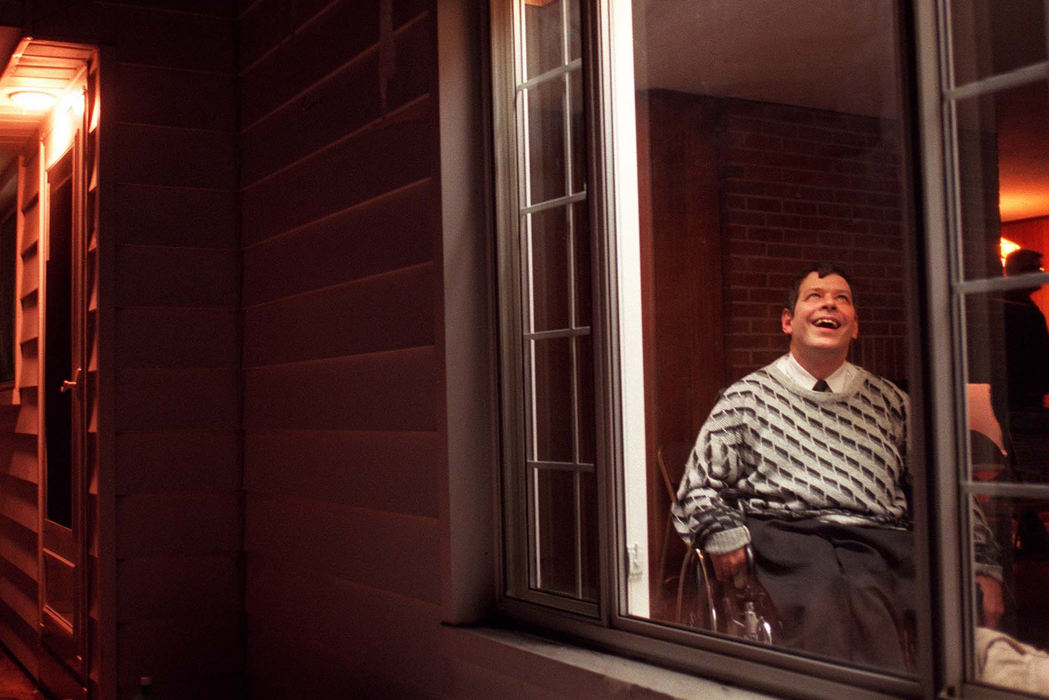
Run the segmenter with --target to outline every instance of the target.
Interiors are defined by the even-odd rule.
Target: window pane
[[[581,22],[580,4],[579,0],[568,0],[568,8],[570,27],[568,39],[569,53],[569,60],[573,60],[581,58],[582,52],[581,47],[582,43],[580,30]]]
[[[527,42],[526,54],[527,60],[527,78],[529,79],[562,65],[563,61],[564,30],[562,0],[524,0],[524,17],[525,21],[524,32]]]
[[[968,279],[1002,276],[1002,257],[1012,246],[1021,245],[1046,251],[1046,242],[1040,233],[1030,229],[1049,220],[1049,140],[1049,84],[1039,82],[994,94],[966,99],[957,103],[958,194],[962,233],[963,275]]]
[[[587,600],[595,600],[597,583],[595,481],[592,474],[550,469],[536,469],[537,556],[536,587],[544,592],[559,593]]]
[[[952,49],[954,58],[955,85],[960,85],[1047,60],[1047,43],[1045,37],[1045,5],[1043,0],[1015,0],[1008,2],[997,0],[950,0]]]
[[[546,210],[530,215],[531,245],[532,262],[531,267],[533,308],[533,330],[539,331],[570,328],[569,316],[570,302],[569,296],[571,280],[569,273],[568,208],[566,207]]]
[[[590,336],[583,336],[574,339],[577,354],[576,360],[578,368],[577,388],[578,396],[578,460],[582,463],[593,464],[595,460],[595,439],[594,382],[592,340]]]
[[[643,336],[644,419],[623,428],[646,440],[645,461],[626,465],[628,483],[639,469],[646,487],[626,493],[628,513],[639,509],[647,516],[627,523],[627,542],[647,542],[647,576],[631,584],[631,614],[681,625],[710,627],[692,612],[704,606],[695,587],[696,560],[675,532],[670,511],[691,449],[722,391],[786,355],[791,338],[784,334],[782,314],[794,275],[813,261],[829,261],[846,270],[859,321],[857,338],[847,343],[849,361],[905,389],[907,373],[905,270],[909,248],[907,126],[900,99],[904,71],[897,63],[898,13],[910,11],[886,0],[795,3],[635,0],[633,16],[639,218],[640,323],[626,330]],[[695,498],[695,519],[681,522],[702,549],[736,537],[744,526],[755,539],[762,522],[807,522],[820,531],[790,538],[807,558],[790,564],[790,594],[774,587],[776,556],[789,549],[771,544],[768,533],[755,540],[756,581],[767,589],[782,624],[775,646],[906,674],[914,670],[914,598],[904,594],[913,584],[913,538],[908,529],[902,408],[877,429],[879,447],[854,423],[831,424],[808,411],[791,384],[781,405],[741,408],[738,439],[707,453],[706,482],[717,496]],[[845,512],[895,555],[863,562],[856,571],[877,571],[876,611],[837,587],[853,575],[851,554],[815,555],[838,540],[822,527]],[[820,495],[796,487],[824,467],[822,483],[871,480],[866,497],[850,503],[843,491]],[[751,492],[742,505],[748,519],[732,527],[733,509],[707,531],[708,504],[731,495],[724,487]],[[816,428],[815,434],[787,436],[778,421],[787,416]],[[836,405],[863,413],[858,393],[840,389]],[[761,453],[762,445],[788,440],[779,454]],[[726,625],[714,631],[734,636],[739,626]],[[874,522],[873,510],[899,518]],[[843,451],[862,444],[854,458],[843,458]],[[768,479],[768,468],[783,476],[784,482]]]
[[[535,409],[533,413],[534,447],[534,459],[540,461],[573,462],[573,429],[574,418],[572,392],[573,382],[573,369],[570,338],[552,338],[532,341],[534,357],[534,372],[533,377]]]
[[[571,108],[572,174],[571,189],[573,193],[585,191],[586,173],[586,147],[584,125],[584,102],[582,85],[583,81],[581,71],[573,71],[568,76],[570,91]]]
[[[534,204],[566,195],[565,164],[565,79],[559,77],[527,90],[528,108],[528,132],[529,154],[528,162],[530,191],[529,204]]]
[[[1049,410],[1045,406],[1049,388],[1049,328],[1046,323],[1045,310],[1049,308],[1049,289],[1036,287],[970,295],[966,300],[967,405],[972,478],[1002,482],[1049,482]]]
[[[1045,582],[1049,573],[1049,536],[1045,533],[1049,520],[1049,492],[1037,498],[1010,498],[981,496],[977,500],[979,512],[972,520],[973,539],[976,543],[973,566],[974,574],[972,613],[973,656],[970,660],[974,677],[988,684],[1049,695],[1045,669],[1045,650],[1049,648],[1049,607],[1045,595]],[[982,541],[998,549],[998,559],[988,565],[982,553]]]
[[[575,298],[576,302],[575,317],[577,327],[586,327],[591,325],[592,309],[590,240],[588,207],[585,201],[572,205],[573,237],[574,268],[575,274]]]
[[[596,475],[592,472],[578,472],[581,506],[580,538],[582,543],[581,556],[581,586],[580,597],[586,600],[597,600],[599,580],[598,537],[598,504]]]

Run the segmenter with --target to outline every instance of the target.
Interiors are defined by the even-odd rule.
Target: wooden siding
[[[40,166],[37,148],[30,147],[19,168],[17,264],[16,275],[16,347],[18,372],[15,381],[19,403],[0,406],[0,582],[0,642],[33,674],[38,673],[40,648],[38,599],[40,583],[38,558],[39,504],[38,416],[37,402],[39,378],[38,349],[39,324],[38,315],[40,278],[39,271],[39,188]]]
[[[98,375],[103,411],[91,415],[92,452],[103,456],[102,471],[90,474],[90,515],[103,515],[91,543],[92,610],[92,692],[104,698],[130,697],[140,675],[154,675],[158,695],[171,698],[237,697],[243,684],[240,546],[242,526],[240,498],[239,256],[237,226],[235,0],[132,0],[101,3],[39,2],[27,16],[27,34],[108,46],[102,113],[101,223],[93,246],[100,274],[92,279],[92,305],[96,326],[107,331],[88,366]],[[34,312],[22,318],[24,376],[36,363],[37,319]],[[19,638],[18,626],[9,625],[17,598],[0,589],[0,642]],[[15,429],[16,438],[35,425],[34,387],[27,385]],[[0,509],[0,538],[12,542],[31,541]],[[35,473],[35,456],[12,461],[11,475]],[[37,571],[27,563],[14,583],[29,586]],[[31,292],[22,303],[27,309],[34,301]]]
[[[240,468],[239,289],[236,199],[237,180],[234,3],[197,0],[158,0],[96,7],[102,34],[116,42],[117,73],[114,164],[114,274],[113,403],[115,505],[117,696],[129,696],[140,675],[152,675],[159,696],[177,698],[238,697],[243,684]]]
[[[440,572],[439,477],[443,464],[443,369],[435,331],[441,287],[436,173],[435,28],[433,3],[413,0],[395,2],[383,53],[379,2],[286,3],[262,0],[244,4],[240,17],[242,194],[245,538],[248,690],[251,697],[282,698],[365,695],[426,697],[440,695]]]

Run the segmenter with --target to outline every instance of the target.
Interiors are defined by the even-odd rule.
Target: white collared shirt
[[[776,360],[776,367],[802,388],[811,390],[818,380],[800,365],[790,351]],[[856,366],[846,361],[825,380],[833,393],[841,393],[850,383],[854,377],[857,370]]]

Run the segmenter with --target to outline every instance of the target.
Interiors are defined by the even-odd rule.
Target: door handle
[[[64,380],[61,385],[60,392],[64,393],[78,390],[80,386],[80,382],[82,374],[82,368],[77,367],[73,377],[71,380]]]

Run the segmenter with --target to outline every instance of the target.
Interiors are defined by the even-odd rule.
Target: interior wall
[[[733,381],[784,354],[788,344],[779,324],[786,291],[798,269],[815,260],[835,261],[850,273],[861,331],[850,352],[850,360],[903,385],[906,377],[903,265],[904,233],[901,153],[898,124],[864,116],[741,100],[724,100],[722,107],[720,170],[723,174],[726,300],[726,382]]]
[[[724,326],[722,316],[721,197],[717,136],[718,113],[717,100],[670,91],[652,91],[638,95],[638,160],[645,382],[649,553],[650,589],[654,618],[668,617],[670,610],[662,605],[673,602],[677,571],[686,547],[668,526],[670,498],[661,468],[675,491],[682,472],[683,460],[725,381],[719,369],[725,362]]]
[[[431,1],[299,3],[262,0],[247,4],[241,13],[239,50],[243,270],[245,561],[249,695],[270,698],[323,697],[349,688],[361,695],[413,697],[434,694],[439,667],[441,585],[440,484],[443,465],[443,371],[437,341],[440,244],[435,81],[436,52],[434,5]]]

